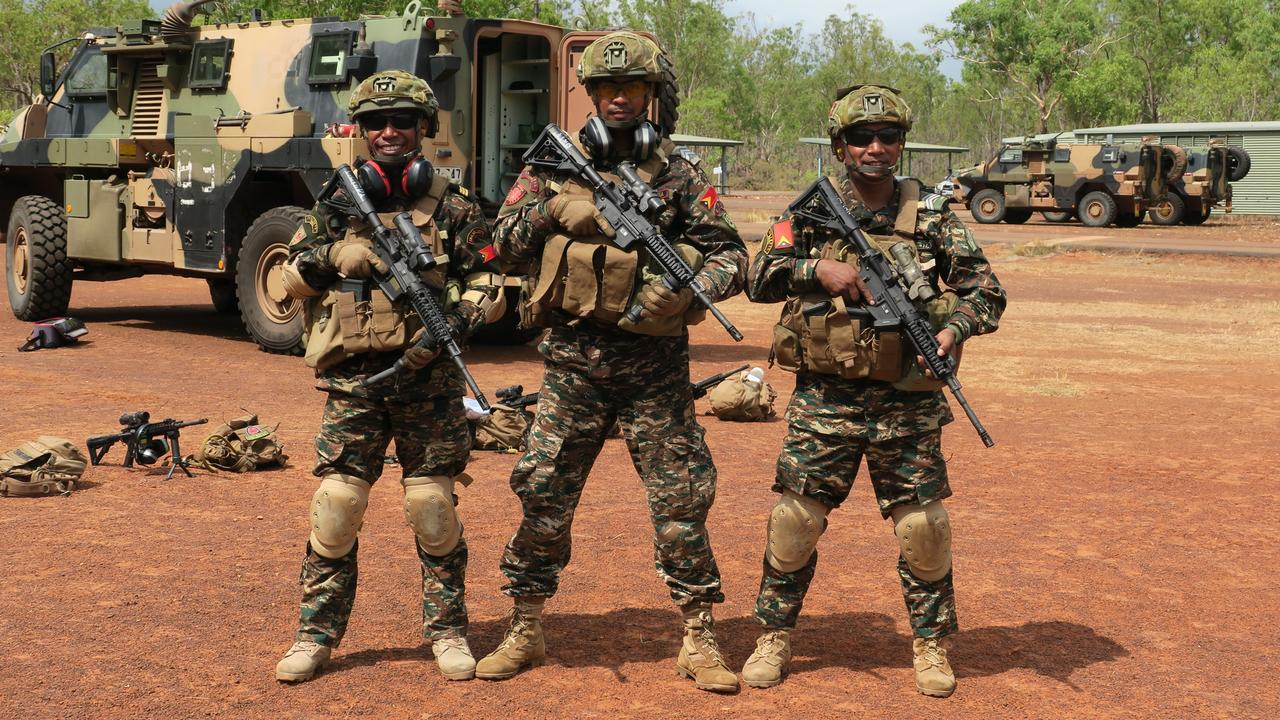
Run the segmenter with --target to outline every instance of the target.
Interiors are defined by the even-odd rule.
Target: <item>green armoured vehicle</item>
[[[1175,225],[1179,223],[1190,225],[1201,225],[1210,215],[1214,206],[1221,205],[1226,213],[1231,213],[1231,182],[1238,182],[1248,174],[1251,164],[1250,156],[1241,148],[1227,146],[1221,139],[1212,139],[1208,146],[1187,148],[1172,146],[1178,153],[1176,168],[1183,169],[1169,184],[1168,191],[1151,206],[1149,215],[1151,222],[1161,225]]]
[[[1051,139],[1003,144],[988,162],[958,172],[954,178],[953,198],[966,205],[979,223],[1025,223],[1035,211],[1043,212],[1049,220],[1062,221],[1074,214],[1086,225],[1100,227],[1112,225],[1136,226],[1153,201],[1165,194],[1166,168],[1172,157],[1161,146],[1146,142],[1140,144],[1060,145]]]
[[[67,312],[73,282],[166,274],[206,279],[214,306],[221,312],[239,312],[249,333],[265,351],[299,352],[302,345],[301,305],[285,296],[279,274],[292,233],[337,164],[352,162],[366,152],[364,140],[352,136],[346,117],[346,99],[359,81],[382,69],[407,69],[429,81],[440,103],[439,133],[422,150],[437,172],[468,189],[494,214],[521,168],[522,152],[548,121],[575,133],[591,112],[591,102],[573,75],[579,54],[601,32],[577,32],[533,21],[470,19],[454,9],[433,16],[411,1],[401,16],[253,21],[190,26],[198,6],[209,0],[190,0],[169,6],[162,20],[140,20],[84,33],[60,72],[50,51],[41,56],[41,98],[18,113],[0,141],[0,229],[6,229],[7,288],[11,307],[19,319],[34,320]],[[654,120],[668,134],[674,126],[677,99],[670,73],[653,105]],[[490,329],[513,332],[514,316]]]

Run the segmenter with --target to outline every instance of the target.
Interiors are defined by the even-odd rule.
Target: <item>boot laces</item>
[[[934,667],[942,667],[947,663],[946,651],[937,639],[930,639],[925,641],[920,657]]]
[[[513,649],[521,639],[524,639],[533,623],[533,619],[526,616],[517,610],[513,612],[512,618],[509,629],[500,645],[499,649]]]
[[[439,646],[441,654],[451,649],[454,649],[469,653],[470,651],[465,639],[460,637],[449,637],[434,641],[435,645]]]
[[[287,654],[288,655],[292,655],[296,653],[304,653],[311,655],[318,651],[321,646],[319,643],[312,641],[296,641]]]
[[[758,640],[757,645],[756,654],[763,656],[780,653],[784,646],[784,641],[785,633],[782,631],[771,631],[761,636]]]
[[[711,623],[705,622],[697,629],[696,636],[701,651],[710,659],[721,665],[725,664],[716,640]]]

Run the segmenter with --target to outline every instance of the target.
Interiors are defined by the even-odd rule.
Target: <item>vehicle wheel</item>
[[[1085,194],[1078,205],[1078,216],[1082,224],[1091,227],[1105,227],[1110,225],[1114,222],[1117,215],[1117,206],[1115,201],[1107,192],[1096,190]]]
[[[68,308],[72,287],[73,262],[67,256],[66,217],[60,205],[43,196],[31,195],[20,197],[14,204],[7,229],[6,258],[8,299],[13,313],[19,320],[34,321],[65,314]]]
[[[234,279],[216,278],[218,279],[207,279],[211,301],[216,312],[220,314],[233,314],[238,312],[239,308],[236,295],[236,287]]]
[[[1118,213],[1115,221],[1116,227],[1129,228],[1138,226],[1144,218],[1146,212],[1145,210],[1138,214],[1122,213]]]
[[[302,302],[286,296],[282,280],[283,265],[287,258],[289,242],[307,213],[302,207],[282,206],[260,214],[247,231],[239,251],[236,272],[236,289],[242,320],[248,332],[263,350],[274,353],[300,355],[304,352]]]
[[[1249,172],[1251,167],[1251,159],[1248,153],[1240,147],[1228,147],[1228,179],[1232,182],[1238,182],[1244,178]]]
[[[1181,179],[1186,170],[1187,164],[1187,154],[1185,149],[1175,144],[1164,144],[1163,164],[1165,168],[1165,175],[1167,182],[1174,182]]]
[[[665,52],[659,56],[659,66],[662,71],[662,81],[659,85],[658,95],[659,107],[658,126],[662,136],[667,137],[676,131],[676,126],[679,116],[678,108],[680,101],[679,88],[674,69],[668,55]]]
[[[1027,222],[1033,214],[1032,210],[1023,208],[1013,208],[1011,209],[1006,209],[1004,222],[1011,224],[1023,224]]]
[[[1198,204],[1193,207],[1191,206],[1187,207],[1182,219],[1183,224],[1191,226],[1201,225],[1208,219],[1212,212],[1212,208],[1206,208],[1201,212]]]
[[[1149,209],[1152,223],[1163,226],[1177,225],[1182,219],[1186,210],[1186,205],[1182,197],[1174,193],[1166,193]]]
[[[994,188],[986,188],[974,194],[969,205],[969,209],[977,222],[985,224],[992,224],[999,223],[1004,217],[1006,213],[1005,201],[1002,191]]]
[[[1044,219],[1048,222],[1055,223],[1064,223],[1068,222],[1074,218],[1073,212],[1067,211],[1042,211],[1041,214]]]

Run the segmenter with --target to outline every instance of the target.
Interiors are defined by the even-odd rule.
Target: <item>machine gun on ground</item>
[[[593,191],[596,206],[615,232],[612,242],[621,249],[628,249],[638,241],[663,270],[663,282],[669,290],[677,291],[687,287],[724,327],[736,342],[744,337],[713,303],[689,266],[647,216],[661,211],[665,204],[647,183],[642,180],[630,163],[620,163],[616,170],[623,182],[621,187],[602,176],[562,129],[549,122],[522,158],[524,164],[558,173],[570,174],[581,179]],[[626,318],[633,323],[641,320],[642,308],[637,304],[628,311]]]
[[[170,419],[152,423],[148,411],[138,411],[122,415],[118,420],[123,429],[118,433],[89,437],[86,442],[92,465],[96,466],[115,443],[125,442],[126,450],[123,467],[132,467],[135,461],[143,465],[153,465],[167,453],[171,456],[172,464],[165,478],[170,480],[175,470],[181,467],[188,476],[192,476],[179,448],[179,432],[181,428],[208,423],[208,418],[189,421],[178,421]]]
[[[435,256],[421,241],[419,232],[408,212],[400,212],[394,219],[395,229],[387,227],[382,221],[349,165],[343,164],[336,171],[336,180],[354,209],[353,214],[371,227],[374,235],[372,250],[389,267],[386,274],[374,273],[374,279],[382,291],[392,303],[406,301],[422,321],[425,331],[417,347],[441,349],[455,363],[480,406],[488,411],[489,404],[466,365],[446,319],[430,287],[422,280],[422,274],[431,270],[437,263]],[[367,386],[403,371],[406,360],[402,357],[390,368],[360,381],[362,385]],[[332,180],[324,195],[329,196],[336,187]]]
[[[911,302],[904,288],[919,285],[920,279],[915,272],[900,272],[885,255],[870,244],[829,179],[824,176],[789,206],[788,211],[795,217],[830,231],[850,242],[857,251],[859,260],[859,275],[874,297],[875,304],[865,306],[876,330],[900,329],[936,378],[946,383],[973,425],[987,448],[995,444],[961,393],[961,386],[956,376],[957,365],[950,355],[938,357],[939,344],[929,322]]]

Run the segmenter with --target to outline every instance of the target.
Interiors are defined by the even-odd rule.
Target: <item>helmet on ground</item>
[[[406,109],[421,112],[434,126],[438,108],[438,103],[431,88],[423,79],[401,70],[389,70],[376,73],[361,82],[353,92],[348,103],[349,117],[356,121],[360,115],[373,111]]]
[[[882,122],[896,125],[908,132],[912,126],[912,111],[896,89],[886,86],[870,84],[862,84],[840,89],[830,109],[828,119],[828,133],[833,143],[846,128],[857,124]]]
[[[641,78],[649,82],[660,82],[663,75],[659,62],[662,51],[654,41],[636,33],[627,31],[617,31],[598,38],[585,48],[577,67],[577,78],[582,85],[594,80]]]

